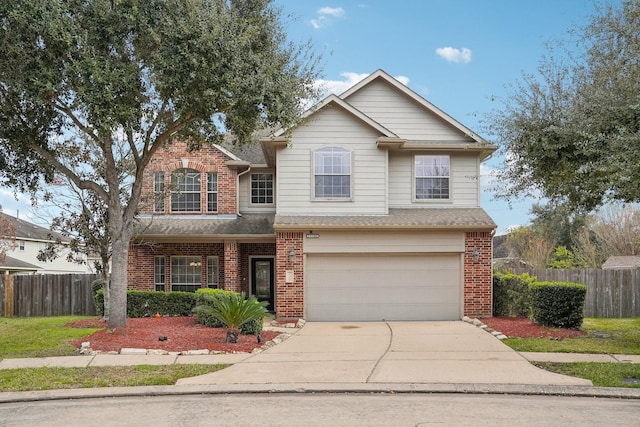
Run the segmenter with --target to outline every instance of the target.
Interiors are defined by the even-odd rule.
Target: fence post
[[[7,319],[13,317],[14,313],[14,288],[13,283],[14,283],[12,275],[6,274],[5,277],[5,298],[4,302],[5,316]]]

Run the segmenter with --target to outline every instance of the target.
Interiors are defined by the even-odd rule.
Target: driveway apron
[[[535,367],[519,354],[482,329],[461,321],[437,322],[390,322],[340,323],[309,322],[285,341],[261,353],[253,355],[227,369],[197,377],[180,379],[177,385],[198,384],[311,384],[315,383],[354,384],[374,383],[383,384],[437,383],[458,384],[523,384],[546,385],[591,385],[590,381],[551,373]]]

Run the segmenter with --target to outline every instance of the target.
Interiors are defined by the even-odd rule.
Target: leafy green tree
[[[527,74],[511,88],[511,92],[504,101],[504,108],[489,115],[487,133],[498,136],[506,161],[498,174],[499,194],[507,199],[524,195],[542,196],[550,200],[566,202],[571,208],[580,208],[588,212],[610,199],[632,202],[640,201],[640,118],[638,107],[640,103],[640,42],[640,1],[626,0],[620,5],[606,5],[599,7],[586,26],[574,29],[571,39],[559,44],[559,50],[550,46],[548,55],[541,60],[537,75]],[[578,48],[573,53],[569,51],[569,46]]]
[[[193,149],[208,141],[218,141],[224,131],[233,134],[238,144],[248,141],[252,132],[261,127],[290,124],[299,117],[303,99],[312,99],[316,96],[312,83],[317,77],[318,59],[307,46],[287,43],[279,10],[268,0],[4,0],[0,5],[0,183],[24,191],[34,191],[52,181],[56,173],[65,175],[79,190],[93,192],[108,212],[107,229],[111,240],[112,264],[110,278],[109,327],[126,326],[126,299],[128,246],[134,232],[133,226],[141,195],[143,173],[154,153],[177,137],[187,141]]]
[[[579,267],[575,260],[574,253],[564,246],[557,246],[553,251],[549,261],[548,267],[552,269],[570,269]]]
[[[555,241],[557,245],[573,248],[574,242],[577,235],[586,225],[589,215],[585,213],[571,209],[566,203],[562,203],[558,201],[551,201],[545,204],[533,204],[531,210],[532,217],[531,224],[531,228],[538,232],[551,237]]]

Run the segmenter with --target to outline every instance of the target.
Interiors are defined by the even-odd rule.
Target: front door
[[[274,258],[251,258],[251,267],[252,293],[260,301],[268,301],[267,311],[275,312],[274,299]]]

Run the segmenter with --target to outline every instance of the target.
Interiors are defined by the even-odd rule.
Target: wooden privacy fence
[[[99,276],[88,274],[51,274],[47,275],[28,275],[0,276],[0,316],[5,317],[26,317],[72,315],[95,315],[96,313],[91,283]]]
[[[603,270],[599,269],[570,269],[566,270],[554,269],[530,269],[514,268],[510,271],[516,274],[526,273],[537,277],[538,281],[566,281],[584,284],[587,288],[584,315],[588,317],[615,318],[634,317],[640,317],[640,269]]]

